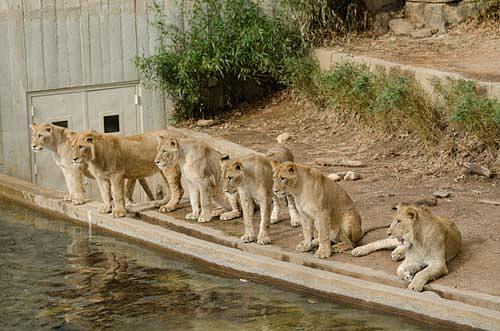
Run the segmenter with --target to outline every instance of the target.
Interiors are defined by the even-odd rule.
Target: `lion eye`
[[[234,178],[230,176],[228,178],[229,182],[230,181]]]
[[[44,136],[42,134],[38,134],[38,138],[42,138]]]
[[[286,182],[287,179],[283,177],[280,177],[280,182]]]
[[[399,220],[396,220],[397,225],[398,224],[402,221],[398,219]]]

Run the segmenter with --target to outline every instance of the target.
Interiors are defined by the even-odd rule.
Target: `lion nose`
[[[73,160],[75,162],[79,159],[76,157],[74,157]]]
[[[158,166],[160,164],[160,160],[155,160],[155,162]]]
[[[32,147],[32,149],[35,149],[36,147],[37,146],[33,144]]]
[[[392,234],[393,233],[389,230],[387,230],[387,236],[391,236]]]

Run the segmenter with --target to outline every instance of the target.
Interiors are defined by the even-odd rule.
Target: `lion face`
[[[158,138],[158,143],[157,154],[155,160],[156,165],[161,169],[163,169],[171,167],[178,163],[179,155],[179,146],[178,142],[176,138],[167,138],[160,136]]]
[[[297,169],[296,165],[292,162],[288,161],[280,164],[274,160],[273,165],[273,190],[274,194],[280,197],[284,197],[288,193],[292,193],[295,188],[297,184]]]
[[[94,135],[91,131],[90,133],[85,133],[74,137],[71,142],[71,156],[73,163],[78,164],[82,164],[85,162],[92,161],[94,158],[95,152],[94,154],[95,148],[95,139]]]
[[[415,241],[414,232],[415,224],[418,220],[418,211],[415,207],[409,206],[402,206],[404,207],[399,207],[398,212],[396,215],[387,232],[388,235],[393,238],[397,238],[400,243],[407,247],[411,246],[411,244]]]
[[[51,124],[46,124],[36,125],[32,124],[30,126],[32,130],[32,150],[36,152],[42,151],[45,146],[52,143],[53,139],[52,135],[53,133],[53,128]]]
[[[231,193],[231,194],[236,193],[243,180],[243,176],[244,176],[242,163],[239,161],[228,161],[226,162],[222,162],[222,180],[223,188],[224,192]]]

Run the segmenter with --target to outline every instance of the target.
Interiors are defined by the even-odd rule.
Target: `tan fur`
[[[315,169],[291,162],[278,163],[273,162],[274,172],[273,177],[274,181],[273,190],[278,195],[290,194],[294,196],[302,223],[303,233],[303,241],[299,243],[296,249],[304,252],[313,249],[313,228],[317,229],[319,246],[314,256],[320,258],[328,258],[332,252],[342,252],[353,248],[362,237],[361,218],[354,206],[353,202],[347,193],[336,183]],[[331,244],[332,240],[336,243],[332,248]]]
[[[399,210],[388,231],[389,236],[398,240],[405,247],[405,258],[402,264],[398,267],[397,272],[398,276],[410,283],[408,288],[415,291],[422,291],[425,284],[430,281],[438,278],[448,273],[446,262],[452,259],[460,252],[461,246],[461,234],[454,222],[448,219],[434,215],[427,207],[403,206]]]
[[[158,137],[158,145],[155,163],[160,168],[170,167],[175,164],[179,164],[182,173],[187,183],[192,211],[185,218],[191,220],[197,220],[200,222],[207,222],[211,221],[213,217],[223,215],[224,209],[214,209],[214,199],[222,205],[224,199],[221,186],[221,171],[219,161],[223,155],[199,139],[189,138],[178,138],[166,135]],[[232,211],[231,216],[235,218],[241,215],[238,209],[237,196],[233,195],[228,197],[231,204]]]
[[[74,136],[71,142],[71,156],[74,163],[81,164],[87,163],[90,172],[96,178],[104,205],[99,211],[103,213],[111,212],[111,196],[114,204],[112,212],[114,217],[123,217],[128,213],[125,207],[124,184],[125,179],[131,179],[148,177],[159,171],[154,162],[156,153],[157,139],[158,134],[165,134],[166,131],[149,132],[138,135],[124,137],[111,134],[103,134],[92,131],[86,131]],[[179,193],[183,191],[180,185],[180,171],[176,170],[178,175],[172,179]],[[180,198],[174,190],[171,194],[171,200],[169,204],[174,200],[175,206]],[[167,183],[171,188],[173,183]]]
[[[271,214],[270,220],[271,224],[279,223],[280,203],[281,201],[286,200],[289,212],[291,224],[292,227],[297,227],[301,225],[301,220],[296,208],[296,203],[293,196],[291,194],[287,194],[285,199],[274,196],[273,201],[273,208]],[[291,151],[286,147],[280,144],[272,147],[267,151],[265,155],[269,160],[281,163],[288,161],[294,162],[294,157]]]

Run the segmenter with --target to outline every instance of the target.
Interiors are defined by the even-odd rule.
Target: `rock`
[[[438,205],[437,204],[437,198],[433,196],[430,196],[432,197],[409,201],[397,203],[393,205],[392,206],[392,210],[396,210],[401,206],[406,206],[410,205],[419,206],[429,206],[429,207]]]
[[[468,162],[463,162],[462,165],[465,169],[465,173],[468,174],[475,174],[484,176],[488,178],[492,178],[493,174],[489,169],[484,166],[479,165]]]
[[[389,21],[391,20],[391,16],[390,13],[386,12],[382,12],[375,14],[373,19],[372,28],[373,32],[377,35],[382,35],[388,32],[389,32]]]
[[[499,206],[500,206],[500,201],[486,200],[480,200],[477,202],[484,204]]]
[[[426,38],[431,37],[433,33],[431,28],[424,28],[412,32],[411,35],[414,38]]]
[[[215,121],[212,119],[207,120],[201,119],[196,122],[196,125],[200,127],[207,127],[211,126],[215,124]]]
[[[328,175],[328,179],[329,178],[334,181],[339,181],[343,178],[342,177],[335,173],[332,173]]]
[[[277,138],[278,143],[282,144],[283,143],[286,141],[290,140],[292,136],[291,135],[291,134],[287,132],[283,132],[285,133],[280,134]]]
[[[353,160],[349,160],[337,158],[320,158],[322,159],[317,159],[316,158],[315,163],[322,166],[338,166],[357,167],[363,167],[364,165],[362,161]]]
[[[344,180],[351,180],[349,181],[358,180],[362,178],[362,176],[360,174],[352,171],[348,171],[344,177]]]
[[[408,21],[404,19],[394,19],[389,21],[389,26],[392,32],[396,35],[410,35],[414,29],[413,25]]]
[[[451,194],[451,192],[442,190],[438,190],[432,193],[433,196],[439,198],[446,198],[450,196]]]

